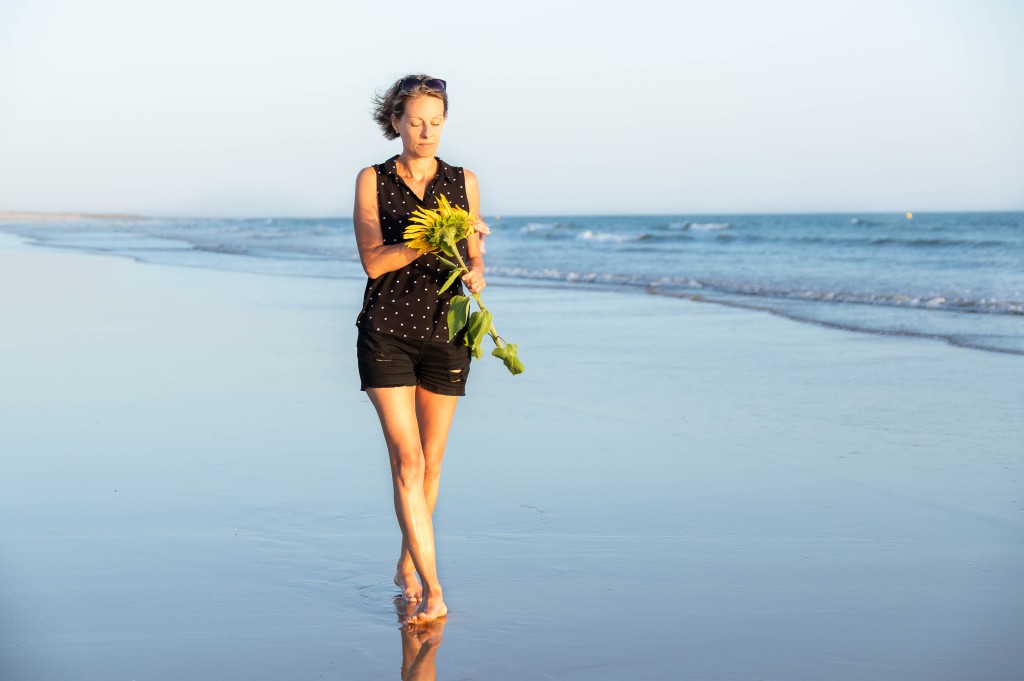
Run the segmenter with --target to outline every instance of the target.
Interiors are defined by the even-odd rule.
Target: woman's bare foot
[[[400,570],[395,575],[394,582],[402,592],[402,598],[410,602],[417,602],[421,600],[423,595],[423,591],[415,572],[416,571],[404,572]]]
[[[401,677],[402,681],[436,681],[436,655],[441,644],[446,621],[444,617],[424,624],[409,624],[407,619],[416,613],[417,605],[395,596],[396,611],[399,616],[399,621],[405,623],[401,628],[402,656]]]
[[[407,623],[414,625],[424,624],[444,617],[448,614],[448,609],[439,590],[430,591],[424,590],[422,601],[414,614],[408,618]]]

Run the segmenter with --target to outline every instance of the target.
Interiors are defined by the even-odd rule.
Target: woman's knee
[[[438,485],[440,478],[440,467],[438,466],[433,467],[426,465],[424,472],[424,484],[425,488],[434,487]]]
[[[409,486],[422,485],[426,471],[426,467],[422,450],[416,447],[395,447],[391,449],[390,457],[392,473],[396,482],[402,486]]]

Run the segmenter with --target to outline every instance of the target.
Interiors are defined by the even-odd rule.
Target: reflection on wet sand
[[[402,681],[434,681],[436,677],[436,655],[442,641],[446,618],[442,618],[425,624],[407,624],[408,618],[415,613],[419,603],[405,601],[401,596],[394,598],[396,611],[401,625],[402,653],[401,676]]]

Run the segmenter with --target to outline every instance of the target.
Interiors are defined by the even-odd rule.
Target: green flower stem
[[[459,265],[468,272],[468,269],[463,260],[452,235],[448,233],[446,241],[451,253],[457,260]]]
[[[504,339],[499,336],[492,322],[488,332],[497,347],[504,347],[505,343]],[[482,302],[479,293],[473,293],[472,296],[476,301],[479,307],[482,312],[489,312]]]
[[[470,272],[453,241],[449,240],[449,244],[458,262],[458,266],[466,273]],[[497,347],[504,347],[506,343],[503,338],[499,336],[492,322],[488,333]],[[482,302],[479,293],[473,293],[472,295],[482,312],[489,312]]]

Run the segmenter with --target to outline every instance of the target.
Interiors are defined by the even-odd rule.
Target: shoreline
[[[953,347],[977,351],[1018,356],[1024,356],[1024,351],[1006,348],[977,345],[959,339],[954,336],[910,331],[895,331],[883,329],[874,329],[824,320],[819,320],[786,311],[752,303],[748,304],[734,301],[713,300],[697,294],[689,294],[657,291],[658,286],[645,286],[648,295],[679,299],[706,304],[720,305],[770,314],[795,322],[848,332],[899,338],[907,338],[943,342]]]
[[[974,341],[949,333],[888,328],[835,321],[786,309],[785,304],[793,302],[802,302],[783,298],[775,305],[764,302],[763,298],[753,297],[750,301],[724,299],[721,295],[674,291],[672,286],[652,284],[617,285],[598,282],[573,282],[503,274],[499,271],[490,273],[493,281],[509,286],[554,290],[580,290],[590,292],[640,293],[646,295],[722,306],[768,314],[803,324],[853,333],[940,342],[959,349],[1023,357],[1024,349],[999,344],[999,340],[987,343]],[[46,242],[14,232],[15,236],[33,247],[124,257],[136,262],[227,271],[249,272],[256,274],[270,272],[259,267],[223,267],[215,264],[174,262],[163,262],[138,255],[82,246],[72,246]],[[21,222],[67,221],[114,218],[127,219],[148,219],[144,217],[125,214],[29,213],[0,213],[0,222],[4,221],[4,215],[30,215],[36,217]],[[360,272],[348,277],[336,274],[323,274],[288,271],[277,273],[283,276],[320,278],[346,278],[363,280]],[[893,311],[915,314],[924,310],[892,306]],[[839,304],[856,306],[868,304],[848,301]],[[949,314],[938,310],[935,314]]]

